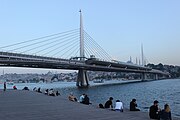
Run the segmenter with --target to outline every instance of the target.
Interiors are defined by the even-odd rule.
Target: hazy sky
[[[84,28],[96,41],[103,48],[115,59],[122,61],[127,61],[131,55],[134,62],[136,57],[140,59],[141,53],[141,44],[143,44],[145,57],[147,58],[148,62],[156,64],[161,63],[165,64],[180,65],[180,57],[178,53],[180,50],[180,6],[180,0],[0,0],[0,46],[2,46],[27,40],[74,29],[79,28],[79,9],[82,9],[83,16]]]

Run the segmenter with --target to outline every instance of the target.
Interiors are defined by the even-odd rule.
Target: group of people
[[[41,93],[42,93],[40,86],[39,88],[34,87],[33,90],[34,91]]]
[[[118,100],[116,100],[115,107],[113,107],[113,103],[112,100],[113,102],[113,97],[110,97],[109,100],[106,101],[103,107],[103,104],[100,103],[99,106],[99,108],[106,108],[117,111],[123,112],[123,105],[122,101]]]
[[[44,95],[45,94],[51,96],[58,96],[61,94],[59,92],[54,90],[55,89],[50,88],[52,89],[47,89],[44,91]],[[42,92],[40,87],[38,88],[34,87],[33,90],[34,91],[41,93],[43,93],[43,92]],[[26,85],[22,90],[28,90],[29,92],[29,89]],[[6,91],[6,82],[4,82],[4,89],[2,90]],[[17,88],[14,84],[13,89],[16,90],[17,90]]]
[[[3,86],[3,90],[6,91],[7,87],[6,82],[4,82]],[[17,88],[14,84],[13,89],[16,90],[17,90]]]
[[[55,89],[50,88],[52,89],[46,89],[44,92],[45,95],[54,96],[59,96],[61,94],[59,92],[54,90]],[[36,87],[32,90],[40,93],[44,93],[42,92],[40,87],[37,89]]]
[[[77,99],[73,94],[72,91],[68,97],[69,100],[75,102],[77,102],[87,105],[91,104],[88,96],[86,95],[88,94],[82,94],[79,99],[79,102]]]
[[[55,90],[51,88],[52,89],[47,89],[45,90],[45,94],[51,96],[59,96],[60,95],[59,91],[55,91]]]
[[[104,106],[102,105],[104,104],[99,104],[99,108],[108,108],[112,110],[117,111],[123,112],[123,107],[124,109],[123,105],[123,102],[119,100],[116,100],[115,106],[113,108],[113,104],[112,100],[113,102],[113,97],[110,97],[108,101],[107,100]],[[132,99],[132,101],[130,103],[130,111],[139,111],[141,110],[137,108],[137,106],[136,99]]]
[[[164,105],[164,109],[162,110],[158,107],[158,103],[160,103],[156,100],[155,100],[153,105],[150,107],[149,111],[149,115],[150,119],[161,120],[172,120],[171,113],[171,111],[169,105],[167,104]],[[108,108],[112,110],[117,111],[123,112],[123,105],[122,101],[118,100],[117,99],[114,108],[113,105],[113,97],[110,97],[109,100],[107,100],[105,104],[104,103],[104,107],[103,104],[99,104],[99,108]],[[132,99],[132,101],[130,103],[130,111],[139,111],[141,110],[137,108],[137,106],[136,99]]]
[[[159,108],[158,103],[159,103],[156,99],[153,104],[150,108],[149,112],[149,116],[151,119],[162,120],[172,120],[171,113],[171,111],[169,105],[167,104],[164,105],[164,109],[162,110]]]

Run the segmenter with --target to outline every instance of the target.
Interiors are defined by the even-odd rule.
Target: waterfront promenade
[[[97,108],[96,105],[85,105],[78,103],[69,101],[61,96],[54,97],[45,95],[44,94],[31,91],[13,90],[8,90],[4,92],[4,91],[0,90],[0,119],[3,120],[56,120],[110,120],[108,119],[114,120],[118,119],[125,120],[149,120],[148,113],[144,112],[131,112],[128,110],[126,110],[122,113],[108,110],[104,109]],[[176,118],[172,119],[175,120],[179,120]]]

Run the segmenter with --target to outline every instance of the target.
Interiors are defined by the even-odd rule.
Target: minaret
[[[139,66],[140,64],[140,58],[139,60]]]
[[[141,49],[142,61],[142,66],[144,66],[144,57],[143,48],[143,44],[141,44]]]
[[[80,60],[84,60],[85,55],[84,54],[84,32],[83,27],[82,14],[81,10],[79,11],[80,13],[80,58],[81,56]]]
[[[138,65],[138,60],[136,56],[136,65]]]

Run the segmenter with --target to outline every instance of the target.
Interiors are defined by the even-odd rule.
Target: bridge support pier
[[[155,74],[154,76],[155,80],[158,80],[159,79],[158,74]]]
[[[147,79],[147,74],[146,73],[142,73],[142,81],[148,80]]]
[[[76,86],[81,87],[88,87],[89,85],[89,78],[87,74],[87,71],[82,69],[81,68],[78,72],[77,81]]]

